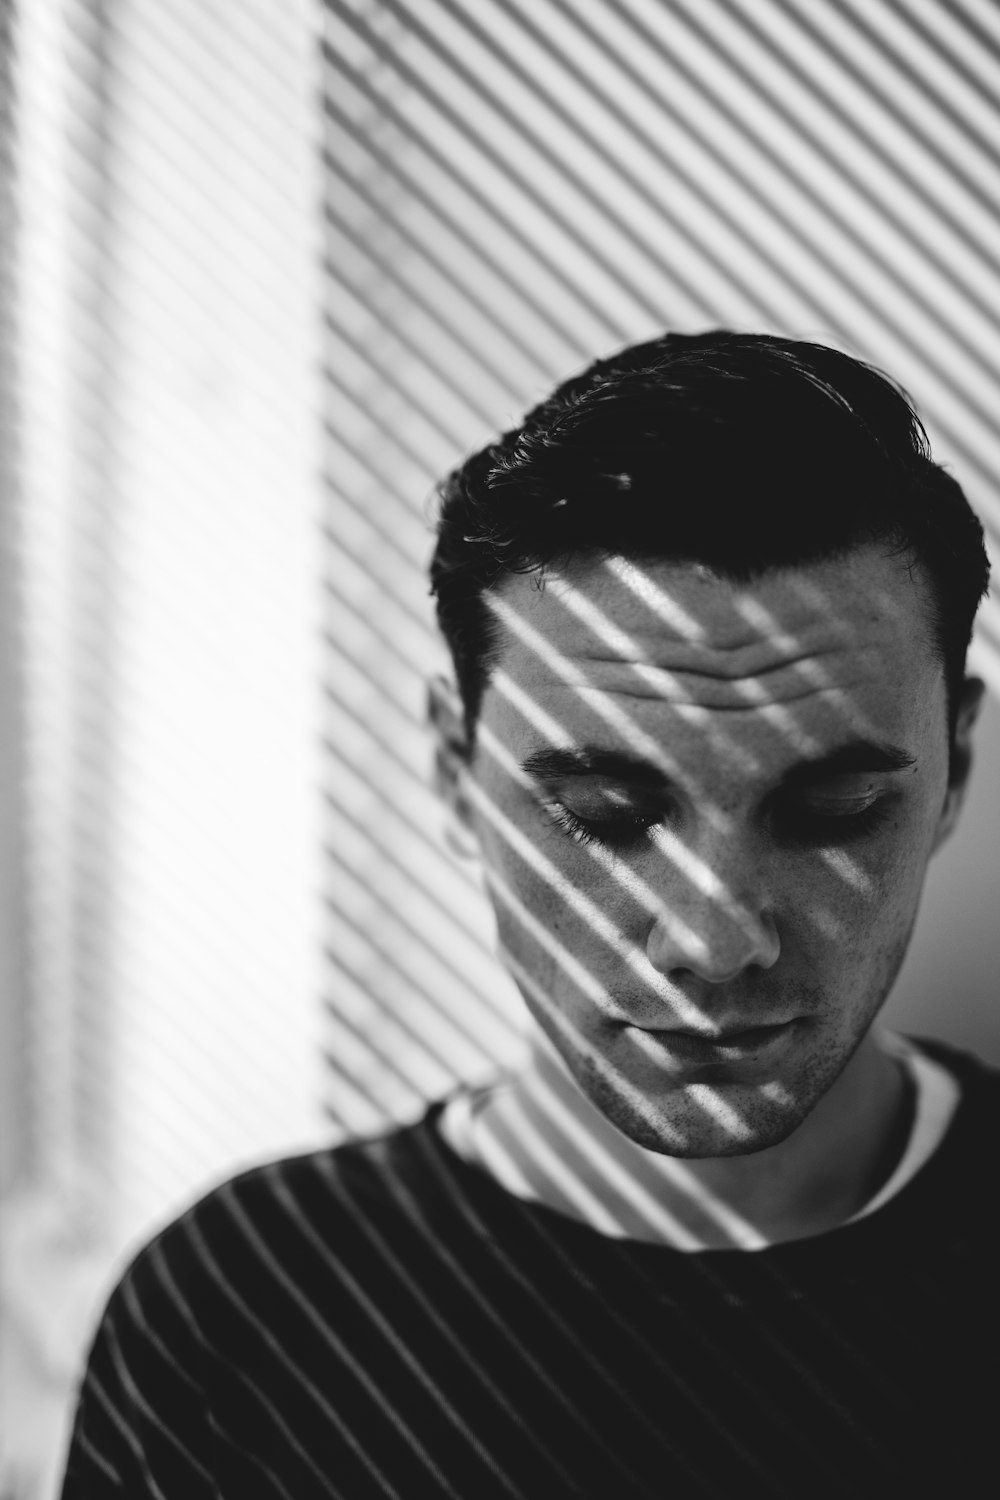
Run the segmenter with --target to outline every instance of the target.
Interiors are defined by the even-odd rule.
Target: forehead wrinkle
[[[818,689],[826,689],[843,694],[847,685],[836,681],[823,663],[824,658],[835,657],[846,651],[852,652],[854,658],[879,664],[879,653],[875,645],[863,646],[858,651],[858,632],[847,630],[841,633],[841,640],[825,648],[814,649],[786,657],[784,665],[793,669]],[[775,614],[756,600],[749,599],[744,602],[747,616],[777,644],[790,652],[795,652],[800,644],[799,637],[786,632]],[[828,622],[836,624],[831,614]],[[769,670],[781,670],[777,666]]]
[[[863,680],[828,686],[806,684],[797,690],[792,683],[782,696],[751,679],[740,691],[737,702],[719,692],[717,679],[710,679],[712,686],[699,697],[695,696],[696,688],[680,683],[663,688],[647,675],[645,682],[621,683],[605,681],[580,681],[570,684],[540,678],[540,683],[555,691],[567,690],[584,699],[599,696],[645,704],[660,703],[694,718],[720,714],[733,716],[743,714],[763,719],[790,716],[793,720],[799,705],[814,701],[832,710],[846,723],[864,722],[871,728],[867,717],[851,697],[851,690],[863,684]],[[795,725],[796,732],[808,732],[802,725]]]
[[[725,648],[710,648],[710,658],[706,659],[707,648],[698,648],[693,658],[684,643],[668,642],[669,647],[675,649],[676,657],[666,666],[637,638],[630,636],[620,642],[610,652],[602,649],[609,641],[591,643],[580,637],[573,639],[574,655],[581,662],[612,667],[640,667],[679,679],[694,678],[737,685],[743,681],[761,681],[783,674],[798,675],[816,688],[836,684],[836,678],[829,667],[839,659],[870,660],[874,665],[880,658],[880,648],[875,642],[864,646],[855,636],[830,644],[806,644],[800,637],[780,636],[776,632],[772,636]],[[783,646],[785,654],[774,656],[775,646]]]
[[[771,649],[772,643],[769,639],[761,640],[758,632],[753,639],[724,643],[709,642],[704,628],[696,639],[691,639],[688,631],[682,631],[683,639],[665,638],[663,630],[644,629],[635,621],[628,630],[611,617],[606,609],[589,597],[564,575],[559,575],[560,588],[549,595],[554,607],[568,612],[590,635],[574,635],[574,655],[581,661],[626,665],[643,676],[648,670],[668,677],[675,673],[693,672],[699,675],[727,679],[751,675],[741,662],[736,670],[727,672],[723,661],[715,673],[700,660],[705,653],[742,655],[757,648]],[[690,667],[684,660],[666,665],[658,658],[665,650],[680,653],[683,658],[691,650],[699,653],[698,664]],[[785,659],[752,672],[780,669],[789,664]]]
[[[530,625],[500,599],[496,599],[492,606],[523,645],[555,675],[556,680],[572,690],[585,686],[584,674],[534,627]],[[661,744],[641,729],[618,706],[596,703],[594,712],[626,742],[631,741],[651,762],[669,773],[674,773],[678,770],[675,760],[665,752]],[[605,693],[601,696],[606,700],[610,696]]]
[[[826,661],[840,653],[881,656],[884,643],[899,635],[899,626],[907,624],[908,610],[889,587],[878,588],[873,597],[877,608],[866,608],[867,598],[853,614],[846,614],[839,593],[792,569],[775,570],[792,599],[787,608],[770,609],[752,590],[730,585],[728,593],[715,595],[725,606],[724,617],[712,621],[715,636],[654,582],[649,573],[624,558],[610,558],[598,565],[615,592],[609,606],[615,606],[621,594],[630,626],[627,632],[581,592],[572,579],[581,572],[555,574],[560,587],[551,597],[555,605],[567,608],[596,636],[613,649],[610,657],[577,632],[573,652],[585,660],[621,660],[655,665],[664,649],[672,658],[663,669],[726,680],[768,675],[795,667],[819,686],[830,682]],[[635,604],[646,614],[651,596],[670,606],[646,621],[633,620]],[[685,568],[679,583],[697,581],[698,569]],[[713,577],[704,580],[711,588],[726,591],[726,580]],[[597,569],[583,570],[584,584]],[[926,609],[919,609],[921,625],[925,625]],[[704,661],[705,654],[715,657],[715,663]]]
[[[807,757],[823,753],[828,745],[825,736],[842,731],[878,739],[882,731],[859,705],[851,702],[845,689],[805,689],[794,698],[776,701],[707,704],[703,702],[675,699],[669,701],[670,710],[692,726],[710,730],[716,747],[725,750],[742,771],[751,772],[762,770],[762,760],[750,747],[735,737],[731,729],[722,730],[712,721],[722,714],[734,725],[735,716],[746,715],[755,728],[766,732],[772,740]],[[796,705],[822,695],[823,724],[810,727],[800,721]],[[663,696],[652,693],[613,692],[610,696],[631,698],[638,703],[665,703]],[[590,694],[609,693],[607,687],[577,687],[573,691],[586,701]]]
[[[764,732],[785,751],[808,761],[826,757],[834,743],[846,735],[851,739],[867,739],[875,743],[885,739],[885,725],[878,725],[855,708],[853,713],[838,710],[824,717],[815,734],[784,711],[783,705],[738,706],[730,711],[755,715],[755,728]],[[535,750],[551,747],[571,749],[610,748],[603,742],[568,736],[561,722],[544,713],[517,685],[498,683],[502,695],[517,705],[523,716],[544,738]],[[716,749],[723,757],[726,775],[765,776],[768,786],[787,771],[788,767],[768,766],[767,756],[755,755],[748,744],[712,731],[707,750]],[[706,746],[701,743],[675,745],[672,758],[677,783],[693,796],[708,797]],[[711,732],[712,711],[700,705],[672,704],[669,708],[695,733],[707,727]],[[726,817],[721,805],[709,807],[710,820],[719,827]],[[691,774],[689,768],[693,760],[702,769],[698,777]],[[585,690],[573,689],[574,695],[586,699]]]
[[[574,583],[568,574],[553,574],[550,588],[537,591],[537,600],[556,614],[556,626],[563,611],[586,628],[572,631],[573,654],[581,660],[657,667],[662,671],[732,679],[764,675],[797,667],[818,680],[824,680],[823,659],[842,653],[879,649],[875,643],[865,649],[863,633],[829,607],[819,608],[814,600],[804,620],[786,623],[752,595],[730,603],[731,612],[748,626],[735,638],[711,640],[701,626],[696,639],[690,627],[665,631],[630,618],[627,627],[609,615],[608,608],[619,602],[614,598],[599,603]],[[495,592],[485,596],[487,605],[510,625],[512,612],[524,618],[538,610],[531,597],[519,607]],[[677,654],[669,664],[656,660],[664,651]]]
[[[598,648],[574,640],[574,657],[579,666],[622,667],[653,688],[653,693],[670,701],[696,701],[685,697],[681,679],[688,677],[705,681],[729,683],[753,703],[765,701],[764,680],[782,675],[804,676],[808,685],[802,693],[790,692],[769,701],[790,703],[806,697],[812,689],[837,686],[835,679],[821,663],[824,657],[842,655],[854,642],[854,632],[841,632],[841,641],[804,648],[798,635],[783,632],[776,617],[753,599],[746,602],[755,609],[754,630],[770,632],[765,638],[732,646],[731,651],[741,659],[727,672],[724,661],[717,664],[716,670],[702,662],[692,666],[675,662],[669,667],[657,662],[635,633],[624,630],[570,582],[563,579],[564,587],[554,598],[558,606],[569,611],[599,642]],[[773,652],[776,645],[784,652],[780,659],[757,665],[745,663],[746,653]],[[871,648],[861,653],[874,659],[878,654]],[[603,655],[600,646],[610,648],[612,655]]]
[[[764,606],[759,600],[746,596],[738,605],[739,612],[759,634],[765,634],[768,641],[784,651],[796,652],[802,633],[789,630],[773,611]],[[831,610],[825,606],[830,602],[826,600],[822,613],[825,624],[837,630],[838,643],[829,647],[828,651],[840,650],[842,643],[853,644],[856,638],[856,631],[837,619]],[[810,654],[818,656],[826,653],[818,651]],[[802,653],[805,657],[811,653]]]
[[[590,658],[588,668],[607,666],[616,678],[624,678],[627,684],[589,681],[587,672],[577,671],[575,682],[542,675],[536,681],[540,690],[535,700],[534,718],[546,711],[538,707],[538,697],[549,699],[567,691],[600,715],[599,700],[669,705],[681,718],[711,731],[715,743],[746,771],[755,771],[762,765],[758,756],[728,730],[719,729],[718,716],[749,715],[756,726],[766,728],[770,735],[806,756],[820,753],[825,741],[801,720],[801,705],[816,699],[824,721],[823,734],[843,730],[878,738],[881,728],[851,695],[851,690],[864,683],[864,679],[798,684],[795,672],[784,697],[777,697],[775,681],[766,686],[754,677],[740,684],[730,683],[744,701],[730,702],[718,695],[719,681],[711,678],[711,696],[697,699],[680,679],[690,674],[665,674],[661,679],[653,668],[637,673],[633,665],[615,658]]]
[[[603,662],[623,666],[654,690],[649,696],[660,701],[685,701],[677,698],[680,685],[671,670],[642,660],[632,660],[632,653],[638,649],[632,637],[611,621],[599,607],[580,593],[572,584],[567,582],[562,592],[557,596],[559,604],[581,621],[598,639],[619,653],[612,658],[597,658],[585,655],[577,659],[582,662]],[[748,748],[730,740],[726,734],[726,748],[745,770],[759,769],[759,761]],[[528,638],[518,625],[516,611],[498,601],[500,615],[511,624],[522,641],[527,643]],[[571,684],[575,691],[584,695],[591,686],[577,667],[577,680]],[[801,746],[807,752],[813,743],[810,739]],[[556,652],[551,643],[547,643],[550,652]]]
[[[770,735],[807,756],[820,752],[823,742],[799,721],[800,706],[822,694],[824,707],[842,727],[876,736],[879,728],[849,695],[856,682],[838,679],[821,660],[848,654],[843,640],[804,651],[797,635],[782,631],[776,615],[755,600],[746,601],[756,631],[767,630],[780,635],[784,650],[797,653],[741,679],[733,672],[704,670],[704,665],[676,670],[651,664],[641,643],[611,620],[566,577],[558,576],[559,590],[548,595],[553,607],[586,627],[573,636],[568,657],[509,600],[493,595],[489,602],[508,630],[527,651],[527,685],[536,684],[534,720],[544,711],[539,701],[568,690],[598,716],[631,739],[627,703],[667,703],[711,732],[719,750],[728,747],[730,758],[748,772],[760,769],[760,759],[719,725],[719,716],[749,714]],[[647,753],[654,764],[670,764],[660,739]],[[733,704],[718,696],[720,688],[736,692],[746,701]],[[878,651],[869,648],[863,654],[874,668],[879,665]],[[695,643],[670,641],[673,649],[699,650]],[[771,642],[755,640],[750,648],[772,650]],[[853,673],[862,665],[855,653],[849,659]],[[544,670],[537,678],[531,670],[532,660]],[[608,673],[613,681],[596,681]],[[702,697],[697,697],[699,681],[703,686]]]
[[[841,684],[789,684],[787,696],[772,696],[759,678],[751,677],[741,681],[711,677],[703,680],[711,685],[705,698],[690,696],[697,689],[697,682],[688,684],[680,679],[696,675],[668,673],[657,675],[659,669],[636,670],[630,663],[595,659],[590,665],[611,667],[612,671],[603,681],[600,673],[577,672],[573,680],[538,678],[539,684],[569,689],[576,692],[605,694],[610,697],[633,698],[639,701],[652,701],[734,711],[754,710],[768,703],[780,704],[800,702],[810,698],[844,698],[851,688],[865,681]],[[731,702],[731,695],[721,696],[717,690],[723,680],[734,689],[741,701]],[[617,682],[613,674],[620,674],[624,680]]]

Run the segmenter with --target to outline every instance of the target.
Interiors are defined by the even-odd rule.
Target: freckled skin
[[[551,953],[507,902],[495,898],[500,949],[521,981],[525,1001],[591,1102],[624,1134],[649,1149],[689,1158],[733,1157],[764,1151],[787,1140],[834,1139],[852,1129],[886,1130],[900,1092],[898,1074],[868,1034],[905,957],[930,857],[958,815],[962,787],[949,788],[944,679],[926,625],[926,584],[899,560],[867,547],[846,557],[736,585],[687,566],[577,561],[539,589],[534,577],[509,576],[500,587],[503,650],[484,699],[468,787],[487,883],[495,876],[558,943]],[[576,842],[543,807],[538,786],[510,768],[553,743],[553,725],[571,743],[662,755],[678,789],[661,829],[614,853]],[[912,768],[839,780],[828,794],[857,798],[874,786],[884,799],[882,822],[846,842],[791,839],[775,825],[773,790],[789,767],[856,737],[890,742],[914,757]],[[795,1025],[779,1049],[711,1063],[644,1051],[644,1029],[762,1027],[795,1018]],[[550,871],[588,899],[618,933],[618,951],[554,884]],[[591,817],[602,789],[575,783],[555,790],[576,799],[576,812]],[[582,964],[607,1004],[586,993],[563,954]],[[514,829],[548,865],[550,874],[531,867],[509,830]],[[545,717],[502,690],[508,679]]]

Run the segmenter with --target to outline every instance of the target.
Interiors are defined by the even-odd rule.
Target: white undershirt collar
[[[880,1033],[880,1044],[898,1060],[908,1073],[916,1097],[908,1142],[893,1173],[872,1197],[848,1222],[852,1223],[879,1210],[906,1186],[937,1150],[951,1122],[960,1097],[960,1086],[951,1072],[911,1042],[893,1033]],[[505,1190],[525,1201],[545,1201],[540,1192],[519,1167],[516,1160],[490,1128],[484,1106],[497,1091],[505,1089],[504,1079],[484,1089],[461,1091],[448,1101],[438,1123],[445,1141],[466,1161],[489,1173]],[[598,1196],[565,1175],[562,1184],[563,1201],[569,1201],[574,1219],[615,1238],[628,1235]],[[645,1213],[651,1239],[685,1252],[705,1248],[699,1240],[650,1202]],[[612,1191],[619,1194],[629,1187],[618,1172]],[[764,1248],[764,1242],[746,1241],[746,1249]],[[545,1142],[538,1142],[540,1152],[547,1149]],[[639,1194],[643,1189],[631,1184]]]

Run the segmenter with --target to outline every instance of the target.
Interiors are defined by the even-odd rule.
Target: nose
[[[709,854],[675,848],[664,851],[665,873],[662,908],[653,916],[647,939],[647,958],[658,971],[676,981],[689,974],[706,983],[724,984],[751,967],[772,968],[780,953],[780,941],[770,903],[753,862],[743,857],[737,845],[731,842]]]

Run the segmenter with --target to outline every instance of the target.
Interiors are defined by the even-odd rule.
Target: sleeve
[[[206,1366],[205,1343],[171,1262],[168,1244],[156,1240],[128,1270],[108,1302],[91,1347],[78,1398],[61,1495],[62,1500],[134,1500],[200,1500],[216,1492],[211,1479],[207,1405],[202,1374]]]

